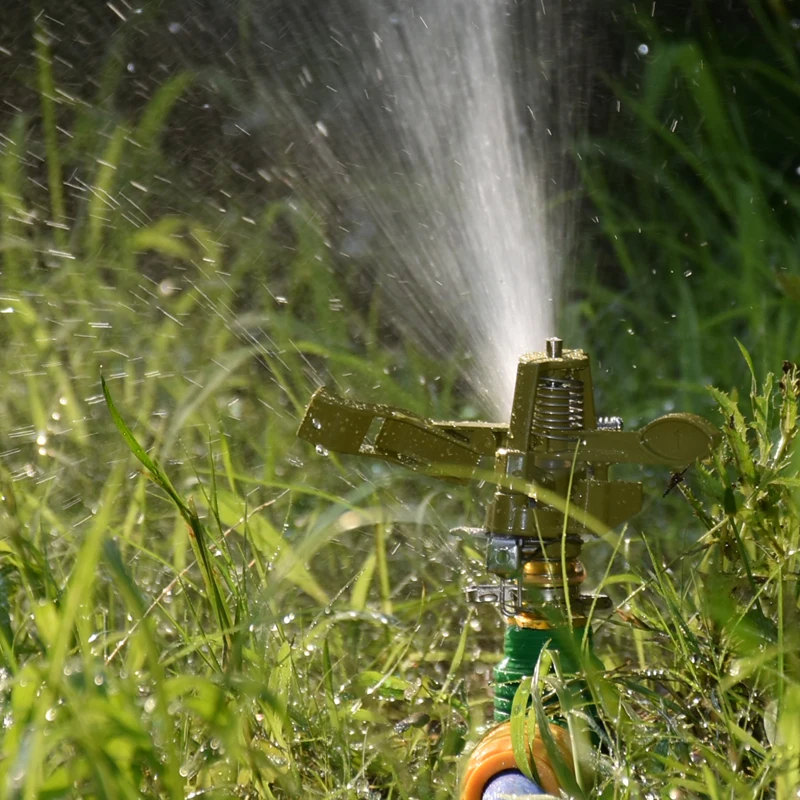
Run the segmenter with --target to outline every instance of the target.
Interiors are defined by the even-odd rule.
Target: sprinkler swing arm
[[[679,471],[710,454],[720,432],[702,416],[677,412],[656,419],[637,431],[623,431],[621,419],[597,417],[589,357],[583,350],[564,350],[560,339],[547,339],[545,351],[523,355],[519,362],[509,423],[433,421],[395,407],[347,401],[323,387],[313,395],[297,434],[323,451],[377,458],[453,481],[488,478],[497,486],[482,529],[468,529],[487,537],[486,567],[501,583],[469,587],[466,594],[471,601],[496,603],[506,618],[505,657],[495,670],[495,719],[501,722],[509,718],[511,702],[521,678],[532,675],[539,653],[548,641],[555,650],[564,641],[564,657],[583,636],[590,606],[604,607],[606,599],[580,594],[586,572],[579,559],[583,537],[601,528],[615,528],[642,510],[642,484],[610,479],[609,468],[618,464],[663,465]],[[514,794],[500,777],[516,770],[507,721],[489,732],[472,753],[462,780],[461,800],[489,800],[497,791]],[[544,750],[533,752],[544,789],[555,794],[559,786]],[[561,728],[553,723],[552,732],[566,754],[570,750]]]

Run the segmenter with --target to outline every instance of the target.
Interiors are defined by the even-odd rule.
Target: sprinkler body
[[[503,659],[495,671],[495,719],[498,723],[472,752],[461,782],[461,800],[487,800],[493,796],[526,794],[512,789],[524,785],[513,757],[508,719],[515,691],[523,677],[531,676],[543,647],[559,651],[565,671],[577,671],[582,640],[590,641],[586,627],[590,609],[608,607],[607,599],[580,593],[587,572],[579,559],[583,537],[603,532],[628,520],[642,508],[642,484],[609,479],[609,467],[619,463],[656,464],[679,470],[708,455],[720,434],[710,422],[694,414],[676,413],[659,418],[638,431],[623,431],[620,419],[597,417],[589,358],[582,350],[564,350],[560,339],[548,339],[545,351],[523,355],[519,362],[511,414],[508,424],[431,421],[397,408],[346,401],[324,388],[314,394],[297,434],[322,449],[378,458],[451,480],[490,479],[497,487],[482,528],[466,530],[486,537],[486,567],[499,581],[466,589],[469,601],[496,603],[507,621]],[[532,753],[544,791],[558,794],[559,783],[538,738]],[[568,764],[572,755],[563,728],[554,723],[550,730]]]

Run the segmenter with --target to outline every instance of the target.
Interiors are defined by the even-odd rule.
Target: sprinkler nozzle
[[[559,338],[554,337],[546,339],[546,353],[549,358],[554,359],[561,358],[563,347],[563,341]]]

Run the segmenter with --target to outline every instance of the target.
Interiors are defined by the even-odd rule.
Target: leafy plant
[[[648,569],[634,562],[623,565],[631,591],[618,599],[618,617],[625,621],[623,627],[611,620],[600,628],[601,639],[615,641],[613,649],[598,648],[611,670],[601,674],[587,666],[588,679],[602,726],[598,792],[603,797],[665,796],[676,797],[791,797],[796,788],[800,763],[797,696],[800,689],[797,630],[798,599],[797,564],[800,531],[798,459],[795,443],[798,430],[798,368],[787,362],[779,386],[770,374],[760,389],[753,374],[750,417],[746,419],[733,398],[721,391],[712,390],[723,416],[724,441],[710,466],[701,467],[697,488],[681,487],[705,533],[678,559],[666,562],[651,536],[643,535]],[[629,659],[610,656],[627,649]]]

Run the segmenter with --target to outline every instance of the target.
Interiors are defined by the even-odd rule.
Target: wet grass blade
[[[224,644],[223,655],[223,664],[227,664],[227,660],[232,650],[231,632],[232,628],[230,613],[223,597],[223,590],[217,578],[217,572],[212,558],[210,554],[207,533],[191,500],[187,504],[179,495],[169,478],[157,462],[152,459],[142,447],[119,413],[113,401],[105,379],[101,378],[103,394],[109,411],[116,426],[130,450],[145,468],[154,482],[166,492],[178,510],[186,525],[194,553],[202,575],[208,598],[214,612]]]
[[[43,27],[39,26],[35,36],[38,65],[38,84],[46,151],[46,164],[52,217],[55,222],[63,224],[65,220],[65,206],[62,179],[62,166],[57,128],[56,99],[56,90],[52,67],[52,55],[47,34]],[[57,228],[54,233],[57,242],[63,244],[65,240],[64,231]]]
[[[167,119],[174,106],[186,92],[194,80],[194,76],[189,72],[180,72],[163,83],[154,94],[150,100],[134,132],[134,138],[137,144],[149,155],[157,143],[159,134],[165,129]]]
[[[537,733],[537,719],[529,720],[528,713],[531,699],[532,679],[523,679],[517,688],[513,698],[510,719],[510,725],[512,748],[517,766],[524,775],[538,784],[541,783],[531,749],[531,744]]]
[[[123,153],[128,132],[124,125],[118,125],[110,139],[101,157],[98,161],[98,168],[91,188],[92,194],[89,202],[88,219],[88,236],[86,246],[89,254],[95,256],[101,248],[103,232],[106,218],[115,214],[118,205],[113,195],[114,188]]]

